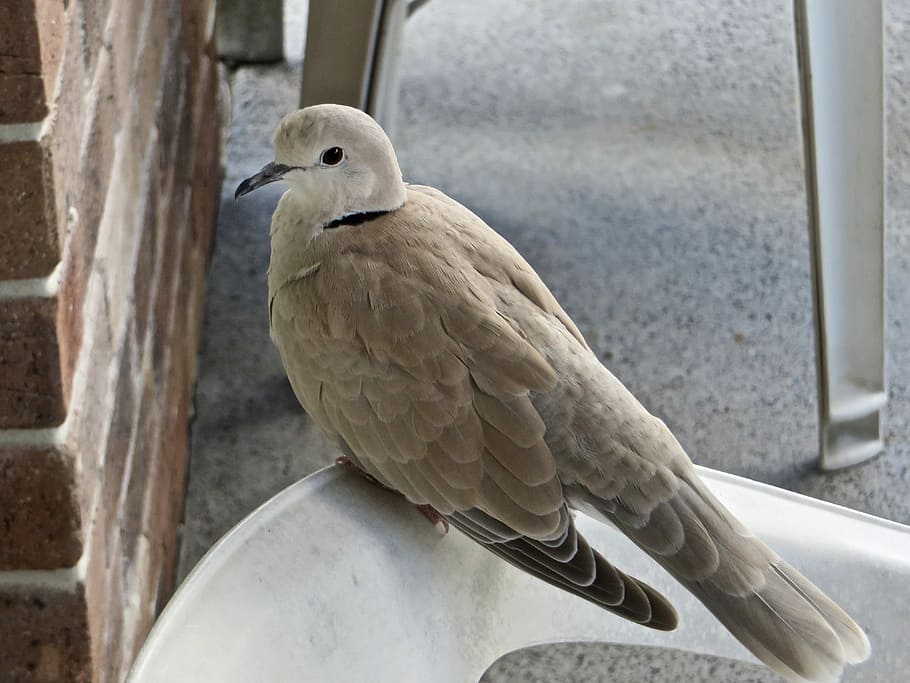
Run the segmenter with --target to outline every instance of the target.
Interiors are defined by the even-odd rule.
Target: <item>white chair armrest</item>
[[[460,683],[477,679],[501,655],[534,643],[575,640],[663,646],[755,662],[751,655],[731,637],[701,605],[617,531],[579,514],[578,527],[615,565],[663,590],[679,608],[682,625],[675,633],[661,633],[632,624],[521,573],[454,530],[443,538],[407,501],[334,466],[294,484],[255,511],[214,546],[185,581],[163,613],[137,659],[129,683],[200,681],[317,681],[321,683],[364,681]],[[906,674],[906,624],[910,622],[907,588],[910,583],[910,528],[734,476],[700,468],[710,487],[745,523],[846,608],[869,633],[874,648],[871,661],[846,674],[845,680],[898,681]]]

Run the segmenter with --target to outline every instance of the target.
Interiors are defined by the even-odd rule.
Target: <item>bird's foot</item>
[[[387,486],[370,474],[359,467],[347,457],[342,455],[335,458],[335,464],[345,467],[354,473],[365,479],[369,482],[391,492],[402,495],[400,492]],[[442,535],[446,535],[449,530],[449,525],[446,519],[430,505],[426,504],[419,505],[415,504],[415,508],[434,526],[440,526],[442,531]]]
[[[449,530],[449,524],[445,517],[431,506],[427,504],[417,505],[415,504],[416,509],[428,520],[436,527],[437,525],[441,527],[442,535],[445,536]]]
[[[335,460],[335,464],[345,467],[354,473],[360,476],[376,486],[395,493],[401,493],[385,485],[373,476],[359,467],[346,456],[337,456]]]

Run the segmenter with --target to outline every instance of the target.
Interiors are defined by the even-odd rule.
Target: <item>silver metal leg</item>
[[[300,102],[301,107],[323,103],[333,103],[364,108],[367,101],[379,23],[384,3],[380,0],[310,0],[309,5]]]
[[[886,402],[884,375],[884,146],[882,1],[878,0],[794,0],[803,116],[808,205],[812,252],[818,368],[821,469],[832,470],[861,462],[881,452],[880,413]]]
[[[377,49],[366,110],[382,125],[393,140],[399,96],[399,75],[400,55],[405,23],[411,8],[408,0],[385,0],[377,43]]]
[[[401,38],[408,8],[407,0],[310,0],[300,106],[329,102],[358,107],[370,113],[387,129],[393,122],[397,102],[398,66]]]

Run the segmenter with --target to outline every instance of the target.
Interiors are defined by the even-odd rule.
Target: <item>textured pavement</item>
[[[478,213],[516,245],[553,290],[601,358],[649,409],[666,421],[696,462],[906,523],[910,522],[910,463],[909,326],[910,150],[910,1],[886,2],[888,65],[887,355],[889,402],[884,417],[885,453],[870,463],[825,475],[814,470],[817,454],[815,370],[807,232],[790,2],[658,2],[434,0],[410,19],[405,38],[400,109],[393,136],[406,179],[437,186]],[[293,398],[268,335],[265,295],[269,219],[281,190],[269,187],[236,203],[230,198],[236,184],[271,158],[270,134],[279,117],[296,107],[300,64],[241,68],[232,75],[233,121],[216,248],[208,284],[181,569],[183,575],[215,540],[264,500],[333,457]],[[675,653],[621,657],[608,646],[560,645],[508,656],[484,680],[601,682],[701,680],[772,681],[773,677],[744,668],[726,674],[726,662],[695,662]],[[288,13],[288,55],[299,60],[300,10]]]

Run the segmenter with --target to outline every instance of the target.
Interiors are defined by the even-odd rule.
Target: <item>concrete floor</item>
[[[659,2],[435,0],[411,18],[405,39],[400,110],[394,136],[405,178],[439,187],[477,212],[516,245],[555,292],[604,362],[650,409],[666,421],[696,462],[906,523],[910,522],[910,440],[910,341],[902,328],[910,324],[908,241],[910,237],[910,74],[910,1],[886,1],[888,52],[888,406],[884,415],[885,454],[863,465],[828,475],[814,471],[817,454],[815,372],[805,205],[790,2],[666,0]],[[232,75],[231,141],[215,255],[209,275],[181,566],[183,576],[215,540],[260,503],[298,478],[331,461],[332,454],[296,404],[268,336],[265,296],[269,219],[281,190],[266,188],[235,204],[230,197],[236,184],[271,158],[270,135],[280,116],[296,107],[300,64],[241,68]],[[506,657],[485,681],[715,680],[720,663],[686,662],[675,656],[622,659],[627,678],[616,678],[617,655],[607,647],[574,645]],[[290,56],[299,60],[300,0],[288,14]],[[767,674],[739,669],[722,680],[771,681]]]

